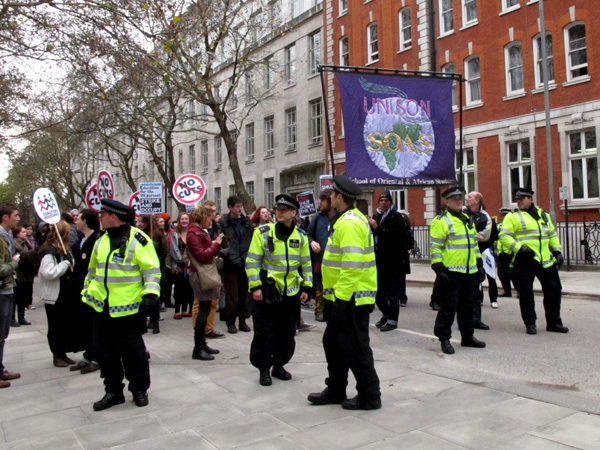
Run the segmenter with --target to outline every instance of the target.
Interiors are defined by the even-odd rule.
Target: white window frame
[[[466,106],[478,105],[482,103],[482,96],[481,73],[481,61],[479,55],[473,55],[468,58],[464,61],[466,80],[465,86],[466,98]],[[477,78],[471,78],[471,74],[469,69],[469,65],[471,61],[475,60],[475,59],[479,60],[479,73]],[[472,97],[472,84],[478,81],[480,98],[473,100]]]
[[[509,5],[509,1],[512,1],[510,0],[501,0],[502,4],[502,13],[505,13],[510,12],[516,10],[520,8],[520,0],[516,0],[516,4],[514,5]]]
[[[534,37],[532,42],[534,63],[535,87],[538,89],[543,87],[542,61],[541,46],[542,37],[541,33]],[[552,34],[546,31],[546,37],[550,39],[550,49],[547,49],[548,68],[550,69],[548,72],[548,84],[552,84],[555,83],[555,76],[553,50],[553,43]]]
[[[221,187],[214,187],[213,191],[214,195],[214,201],[216,205],[216,209],[217,213],[221,213],[222,201],[222,192]]]
[[[455,175],[459,184],[463,186],[467,192],[470,192],[477,189],[476,153],[474,147],[470,147],[466,148],[463,148],[462,169],[462,179],[459,179],[460,173],[460,167],[459,163],[460,155],[460,149],[456,149],[455,154]]]
[[[462,6],[462,21],[463,27],[468,27],[474,25],[478,23],[477,0],[461,0]],[[473,3],[475,7],[475,17],[470,20],[468,18],[468,6]]]
[[[309,76],[318,74],[318,67],[321,63],[322,42],[321,35],[321,28],[315,32],[310,34],[308,37],[309,43]]]
[[[200,119],[204,121],[207,121],[208,119],[208,107],[206,104],[202,103],[200,106]]]
[[[377,22],[371,22],[367,27],[367,60],[368,64],[377,62],[379,60],[378,39],[378,26]],[[375,33],[372,31],[375,30]]]
[[[250,162],[254,161],[255,157],[255,128],[254,123],[250,123],[245,125],[246,138],[245,140],[246,162]]]
[[[514,96],[525,92],[524,62],[523,61],[523,47],[521,41],[513,41],[506,46],[504,50],[505,58],[505,68],[506,90],[507,96]],[[510,66],[511,62],[510,59],[510,53],[512,49],[518,47],[520,50],[520,65]],[[513,89],[512,82],[514,76],[520,72],[522,86]]]
[[[452,106],[453,110],[458,109],[458,101],[457,82],[455,78],[452,83]],[[447,73],[456,73],[456,64],[452,62],[447,62],[442,68],[442,72]]]
[[[270,94],[274,86],[274,76],[273,63],[274,59],[272,55],[264,59],[263,64],[263,85],[265,94]]]
[[[286,85],[291,86],[296,84],[296,43],[290,45],[284,49],[285,58],[285,62],[284,69]]]
[[[296,108],[291,108],[285,111],[286,125],[286,151],[289,152],[295,151],[297,147],[297,117]]]
[[[349,66],[349,39],[347,35],[342,37],[341,37],[339,41],[339,50],[340,62],[339,62],[341,66]]]
[[[322,143],[323,135],[323,108],[321,98],[314,100],[309,102],[310,122],[309,127],[310,133],[311,145],[318,145]]]
[[[189,145],[188,149],[189,155],[189,161],[190,169],[191,173],[196,173],[196,156],[195,145],[191,144],[193,145]]]
[[[264,204],[270,211],[273,207],[274,203],[275,182],[273,177],[264,179],[264,194],[265,200]]]
[[[444,4],[446,0],[439,0],[438,5],[439,3],[439,21],[440,37],[448,35],[454,32],[453,9],[453,0],[449,0],[450,9],[443,10]],[[445,17],[450,16],[450,28],[446,28]]]
[[[247,105],[251,103],[254,99],[253,85],[252,80],[252,74],[250,73],[246,73],[244,77],[245,81],[244,86],[245,101]]]
[[[181,174],[183,174],[184,170],[183,158],[183,148],[179,148],[178,151],[178,172]]]
[[[564,28],[564,40],[565,50],[566,66],[567,82],[580,80],[589,78],[589,59],[587,53],[587,29],[584,22],[578,21],[570,24]],[[570,31],[577,26],[583,26],[585,31],[585,43],[586,57],[586,63],[573,66],[571,62],[570,35]],[[573,76],[573,70],[585,69],[586,73],[581,75]]]
[[[348,11],[348,0],[339,0],[338,5],[338,15],[342,15],[347,13]]]
[[[245,186],[246,192],[252,201],[253,202],[254,202],[255,190],[255,185],[254,181],[247,181],[245,184]]]
[[[592,201],[596,202],[600,200],[600,194],[597,196],[589,196],[588,164],[590,159],[595,159],[596,163],[596,188],[598,191],[598,185],[600,181],[600,177],[598,161],[597,137],[595,128],[588,128],[588,129],[573,131],[567,133],[567,140],[568,150],[567,152],[569,163],[568,162],[570,192],[572,201],[577,202],[587,202]],[[575,185],[573,177],[573,165],[574,161],[581,161],[582,189],[583,197],[575,197]],[[571,135],[580,135],[581,149],[581,154],[572,154],[571,143]],[[585,134],[593,131],[596,147],[588,149],[586,146]]]
[[[201,172],[203,173],[207,173],[208,171],[208,142],[207,140],[203,140],[200,144],[201,154]]]
[[[535,160],[534,155],[534,150],[530,139],[522,139],[520,140],[506,141],[506,160],[508,181],[507,185],[508,189],[508,196],[511,200],[511,203],[514,203],[513,190],[516,187],[527,187],[532,188],[535,182],[534,178],[535,168],[534,164]],[[512,186],[512,174],[511,172],[513,168],[519,168],[519,179],[518,186]],[[523,167],[530,166],[530,180],[531,184],[529,187],[524,181],[524,174]],[[517,144],[517,159],[511,162],[510,147],[513,144]],[[523,156],[523,143],[527,143],[529,147],[529,159],[525,159]]]
[[[233,196],[237,195],[236,193],[235,184],[230,184],[228,187],[229,193],[228,198]]]
[[[264,119],[264,139],[265,151],[264,155],[266,159],[266,157],[270,157],[274,155],[275,146],[274,123],[274,116],[269,116]]]
[[[214,139],[214,151],[215,167],[215,171],[221,170],[222,166],[222,140],[219,136]]]
[[[399,51],[404,51],[412,48],[412,25],[410,13],[410,7],[405,7],[399,11],[398,15],[399,25]],[[407,26],[404,20],[407,16],[408,20],[408,24]],[[407,40],[405,36],[407,30],[408,32],[409,38]]]
[[[405,188],[392,190],[390,192],[392,196],[393,202],[398,211],[408,213],[408,189]]]

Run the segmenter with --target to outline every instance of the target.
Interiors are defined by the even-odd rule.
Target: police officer
[[[250,361],[260,372],[259,383],[264,386],[271,386],[272,376],[282,380],[289,380],[293,377],[284,367],[291,359],[294,353],[296,325],[300,311],[300,301],[307,301],[313,285],[309,243],[308,236],[293,223],[300,204],[291,196],[283,194],[276,197],[275,209],[277,224],[269,223],[256,228],[250,244],[245,266],[253,302],[253,311],[254,335],[250,350]]]
[[[452,325],[456,313],[461,335],[461,347],[485,348],[485,342],[478,340],[474,336],[473,310],[475,301],[478,301],[478,284],[483,280],[485,276],[477,242],[475,226],[471,218],[462,211],[464,190],[460,185],[448,189],[441,194],[447,201],[447,210],[432,221],[430,228],[430,241],[432,268],[436,273],[440,284],[440,296],[441,304],[435,322],[434,333],[440,340],[443,353],[448,354],[454,354],[455,350],[450,343]]]
[[[514,256],[512,262],[512,276],[519,294],[519,299],[522,318],[526,327],[527,334],[533,335],[537,334],[533,287],[533,283],[535,276],[540,281],[544,295],[543,303],[545,311],[547,331],[563,333],[568,333],[568,328],[563,325],[560,314],[561,298],[561,286],[558,270],[564,261],[558,236],[548,213],[540,208],[535,206],[532,199],[534,191],[522,187],[515,189],[514,194],[517,204],[517,209],[506,215],[503,221],[500,236],[500,242],[511,250]]]
[[[101,224],[106,231],[97,241],[91,255],[88,272],[82,293],[82,301],[94,309],[94,342],[106,393],[104,397],[92,406],[96,412],[124,402],[122,378],[127,378],[136,406],[142,407],[148,404],[147,390],[150,385],[149,365],[142,334],[143,319],[139,311],[146,313],[158,310],[158,298],[160,294],[160,264],[151,239],[144,233],[127,222],[132,209],[116,200],[102,199],[99,216]]]
[[[512,258],[512,254],[508,246],[503,245],[499,239],[495,244],[498,257],[497,265],[498,273],[498,278],[499,278],[503,289],[503,293],[499,294],[498,297],[512,297],[511,286],[511,280],[509,270]],[[504,217],[512,210],[504,207],[499,209],[500,214]],[[500,234],[502,227],[502,222],[498,226],[498,230]]]
[[[332,189],[330,193],[331,205],[337,211],[324,255],[322,267],[325,308],[326,328],[323,338],[323,344],[328,366],[329,377],[325,380],[327,386],[321,393],[312,393],[307,397],[310,402],[317,405],[332,404],[341,404],[342,408],[355,410],[359,409],[366,410],[379,409],[382,405],[379,379],[374,366],[373,352],[370,347],[369,332],[369,315],[373,311],[377,288],[377,272],[374,249],[374,240],[368,220],[354,205],[355,200],[362,192],[361,188],[348,178],[337,174],[332,181]],[[356,379],[358,395],[351,399],[346,399],[346,391],[349,369]]]

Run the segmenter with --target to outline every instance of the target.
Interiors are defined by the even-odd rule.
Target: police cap
[[[332,180],[332,188],[337,192],[347,197],[355,198],[362,194],[362,189],[357,184],[347,177],[342,175],[335,175]]]
[[[515,198],[520,197],[525,197],[523,196],[529,197],[533,197],[534,193],[534,191],[523,187],[519,187],[514,190],[514,196]]]
[[[462,197],[465,193],[465,189],[461,186],[453,186],[448,189],[441,194],[444,198],[448,199],[452,197],[458,196]]]
[[[130,207],[118,201],[109,199],[101,199],[101,206],[100,210],[105,211],[119,215],[126,216],[130,213],[131,209]]]
[[[276,202],[274,205],[274,209],[288,209],[299,210],[299,204],[297,200],[291,196],[284,194],[280,194],[275,198]]]
[[[504,215],[509,213],[510,211],[511,213],[511,209],[506,207],[503,207],[499,209],[499,212]]]

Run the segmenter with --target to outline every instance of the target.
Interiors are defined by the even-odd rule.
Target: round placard
[[[100,198],[98,195],[97,184],[93,184],[87,189],[85,199],[86,204],[88,208],[96,212],[100,211]]]
[[[194,204],[202,200],[206,193],[206,186],[204,181],[198,176],[194,174],[187,174],[178,178],[173,187],[173,194],[176,200],[184,204]]]
[[[55,197],[53,193],[48,188],[40,188],[35,191],[33,198],[33,205],[36,212],[41,220],[49,224],[55,224],[59,222],[61,218],[61,212]]]
[[[114,199],[114,185],[112,177],[110,173],[105,170],[99,171],[97,187],[98,185],[98,195],[100,199]]]

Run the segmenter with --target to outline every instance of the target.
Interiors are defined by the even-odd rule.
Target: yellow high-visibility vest
[[[466,223],[447,210],[445,213],[437,216],[432,222],[430,226],[430,237],[431,265],[440,262],[449,270],[455,272],[472,274],[478,272],[477,261],[481,256],[476,239],[476,232],[475,227],[469,220],[468,216],[462,212],[456,213],[466,217]]]

